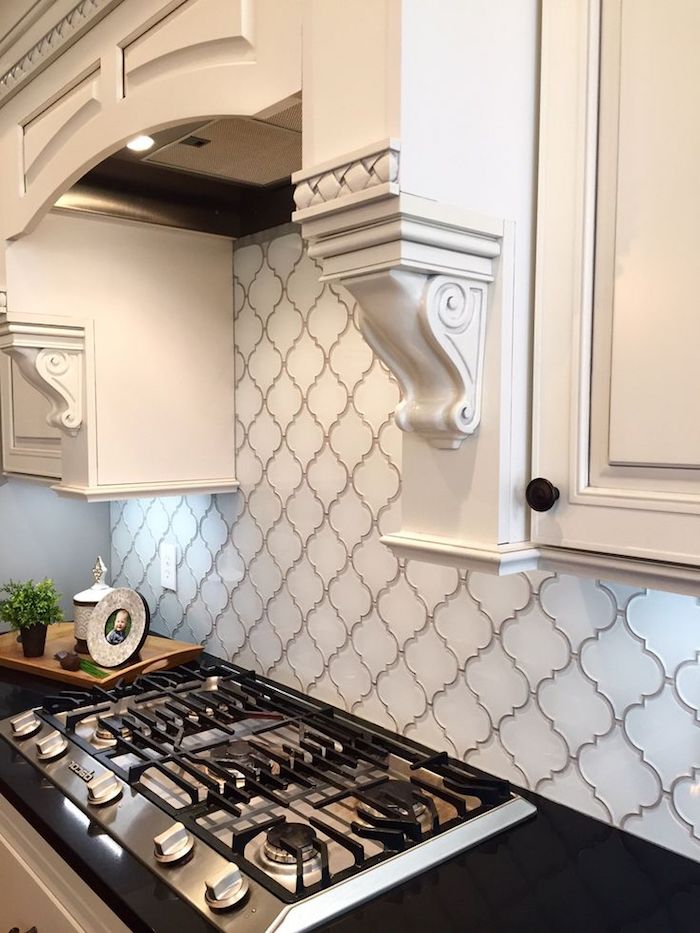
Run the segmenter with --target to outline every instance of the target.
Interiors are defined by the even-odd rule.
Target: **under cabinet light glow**
[[[127,148],[133,151],[138,152],[146,151],[155,145],[155,140],[151,137],[147,135],[138,135],[127,143]]]

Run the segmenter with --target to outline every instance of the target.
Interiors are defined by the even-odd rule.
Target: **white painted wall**
[[[12,479],[0,487],[0,584],[10,579],[41,579],[47,576],[55,580],[58,589],[63,595],[62,605],[67,618],[72,619],[72,596],[92,583],[90,572],[98,553],[108,562],[109,554],[109,504],[91,504],[62,500],[46,486],[22,480]]]

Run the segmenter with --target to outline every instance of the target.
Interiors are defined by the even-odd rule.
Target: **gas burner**
[[[237,788],[242,789],[246,784],[246,775],[242,769],[252,773],[257,778],[259,774],[260,768],[253,756],[253,749],[246,740],[232,740],[224,746],[217,749],[213,756],[214,762],[231,774]]]
[[[225,747],[223,757],[230,758],[243,764],[245,764],[250,761],[253,750],[248,742],[244,740],[231,740]]]
[[[313,828],[307,824],[296,822],[287,822],[276,825],[267,832],[263,851],[265,858],[274,863],[281,865],[296,864],[296,851],[300,852],[302,862],[307,862],[315,857],[318,853],[315,843],[317,836]],[[284,847],[285,843],[294,851],[289,851]]]
[[[266,773],[276,777],[281,773],[279,763],[261,754],[247,741],[240,739],[235,739],[230,741],[224,746],[217,748],[211,758],[218,766],[223,768],[235,777],[236,786],[240,788],[244,787],[246,783],[246,772],[253,775],[256,781]]]
[[[391,779],[362,791],[365,800],[359,800],[356,807],[358,815],[366,817],[379,818],[408,818],[411,811],[417,820],[426,814],[427,808],[423,803],[415,799],[415,791],[413,786],[407,781],[396,779]]]
[[[98,719],[96,727],[91,739],[93,745],[98,748],[102,749],[115,747],[117,744],[117,739],[114,734],[104,723],[103,719]],[[112,723],[119,733],[120,737],[127,740],[132,739],[132,731],[123,721],[114,719]]]

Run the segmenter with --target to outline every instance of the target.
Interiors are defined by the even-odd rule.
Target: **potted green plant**
[[[0,588],[0,606],[0,620],[7,623],[15,630],[19,631],[25,657],[40,657],[44,654],[47,626],[62,620],[63,616],[59,601],[61,595],[57,593],[54,583],[50,578],[35,584],[33,580],[22,582],[11,581]]]

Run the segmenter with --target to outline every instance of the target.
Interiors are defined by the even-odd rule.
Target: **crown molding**
[[[9,101],[23,85],[34,78],[114,8],[123,0],[82,0],[67,13],[40,39],[6,71],[0,77],[0,108]]]
[[[348,158],[293,176],[297,186],[295,201],[302,208],[293,215],[309,244],[309,255],[322,264],[322,280],[339,280],[360,304],[360,327],[367,342],[396,377],[403,393],[396,411],[396,421],[402,430],[420,434],[434,447],[456,448],[477,429],[480,421],[484,354],[490,292],[504,231],[503,221],[486,218],[448,206],[398,192],[398,143],[387,141]]]
[[[6,321],[0,322],[0,349],[9,355],[17,364],[24,377],[50,402],[51,407],[46,420],[52,426],[71,436],[75,436],[82,426],[84,409],[83,362],[85,346],[85,329],[79,325],[49,324],[32,321]]]
[[[4,25],[0,29],[0,57],[16,46],[27,33],[50,9],[57,0],[29,0],[29,7],[19,14],[16,5],[14,13],[9,14],[11,18],[7,19],[8,14],[0,13],[0,21],[4,21]],[[26,7],[26,0],[23,1]]]

